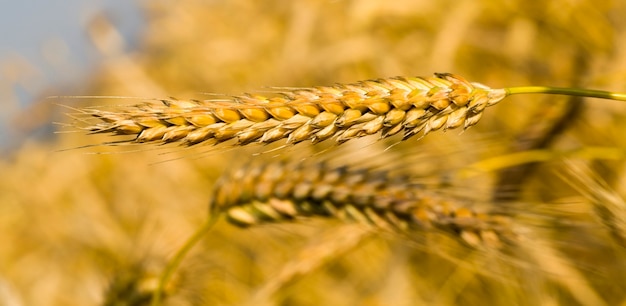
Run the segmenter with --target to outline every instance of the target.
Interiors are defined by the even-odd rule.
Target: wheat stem
[[[256,305],[274,305],[272,298],[280,289],[285,287],[292,283],[300,277],[307,275],[316,270],[333,259],[337,258],[353,249],[373,232],[357,226],[344,226],[332,229],[321,234],[314,243],[301,250],[289,261],[282,267],[280,271],[260,287],[248,302],[244,304],[249,306]]]
[[[607,91],[576,88],[568,88],[544,86],[522,86],[518,87],[512,87],[504,88],[507,96],[517,94],[550,94],[557,95],[578,96],[582,97],[606,99],[622,101],[626,101],[626,93],[620,93]]]
[[[538,150],[530,150],[500,155],[472,163],[458,171],[458,176],[465,179],[487,172],[495,171],[524,164],[547,161],[566,158],[573,158],[593,160],[620,160],[626,157],[626,150],[614,147],[589,146],[572,150],[561,151],[544,149]]]
[[[160,277],[158,285],[153,295],[150,306],[157,306],[161,305],[164,289],[174,273],[180,265],[185,257],[189,252],[212,228],[218,219],[219,215],[215,214],[211,214],[208,219],[184,244],[177,252],[172,259],[167,265]]]

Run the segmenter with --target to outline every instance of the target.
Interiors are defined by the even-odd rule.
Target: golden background
[[[501,166],[490,163],[495,157],[521,164],[508,154],[533,150],[543,153],[529,173],[510,172],[521,191],[510,208],[528,216],[519,220],[530,226],[552,226],[540,237],[555,244],[563,255],[562,261],[581,275],[580,292],[538,267],[506,257],[493,260],[453,244],[415,246],[399,236],[371,233],[351,236],[357,229],[328,220],[238,229],[222,220],[189,255],[167,289],[166,305],[569,305],[598,300],[578,294],[588,289],[608,305],[626,304],[626,252],[601,226],[584,194],[610,192],[626,198],[626,104],[617,101],[586,99],[579,109],[575,98],[532,95],[512,97],[487,111],[478,125],[461,134],[457,130],[433,133],[421,140],[411,139],[387,150],[391,165],[435,174],[436,180],[450,172],[468,174],[451,183],[482,202],[496,189]],[[434,1],[384,0],[218,1],[143,1],[148,26],[137,50],[126,53],[113,21],[102,15],[85,30],[106,59],[87,81],[68,94],[203,99],[205,93],[233,94],[261,90],[266,86],[314,86],[401,75],[428,76],[435,72],[451,72],[495,88],[523,85],[546,85],[592,88],[626,92],[626,3],[619,1],[494,1],[452,0]],[[0,305],[102,305],[108,297],[112,305],[141,305],[166,261],[206,219],[211,187],[222,172],[237,167],[242,159],[277,159],[273,154],[252,155],[264,148],[188,150],[148,146],[68,149],[114,139],[69,130],[61,125],[44,141],[27,140],[0,160]],[[137,99],[46,99],[18,116],[11,123],[24,129],[53,122],[71,122],[66,107],[136,103]],[[574,179],[564,159],[582,164],[604,180],[607,186],[569,186],[562,177]],[[530,148],[528,144],[558,124],[564,125],[545,143]],[[359,156],[362,146],[348,144],[334,155]],[[303,145],[277,154],[288,155],[316,150]],[[372,151],[383,149],[390,143],[376,143]],[[135,284],[114,292],[115,284]],[[543,218],[559,218],[559,227]],[[482,166],[469,172],[467,165]],[[301,272],[289,274],[294,265]]]

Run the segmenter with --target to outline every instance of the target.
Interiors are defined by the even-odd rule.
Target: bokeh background
[[[1,125],[0,188],[0,305],[99,305],[108,300],[113,305],[141,305],[166,261],[205,220],[212,184],[225,171],[237,167],[242,159],[274,160],[274,154],[253,155],[262,148],[190,151],[175,147],[75,148],[112,139],[92,136],[68,126],[67,107],[137,103],[141,99],[62,98],[49,96],[94,95],[157,98],[202,99],[206,93],[236,93],[262,90],[264,86],[313,86],[400,75],[427,76],[435,72],[452,72],[495,88],[520,85],[572,86],[626,92],[626,4],[622,1],[504,1],[444,0],[440,1],[378,0],[219,1],[185,0],[177,1],[69,1],[53,5],[4,2],[0,20]],[[417,247],[402,237],[361,231],[337,222],[315,221],[238,230],[222,220],[186,260],[167,291],[169,305],[241,304],[296,305],[370,305],[583,304],[576,294],[525,265],[502,259],[512,272],[484,273],[486,260],[454,245]],[[613,192],[623,199],[626,195],[626,105],[622,102],[536,95],[513,97],[488,110],[479,125],[465,132],[433,133],[424,139],[402,142],[376,158],[417,173],[428,173],[479,199],[502,203],[516,202],[511,208],[526,217],[529,227],[545,217],[566,218],[568,227],[553,229],[542,237],[559,245],[568,262],[607,305],[626,304],[624,252],[602,229],[583,193]],[[564,158],[583,164],[607,185],[570,187],[561,177],[570,175]],[[333,155],[360,156],[383,151],[390,143],[378,142],[373,145],[348,145]],[[280,154],[303,156],[317,149],[303,145]],[[288,274],[299,263],[301,272]]]

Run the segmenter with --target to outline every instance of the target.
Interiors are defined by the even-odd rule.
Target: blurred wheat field
[[[28,141],[0,161],[0,305],[148,305],[159,276],[168,261],[207,219],[212,190],[219,178],[252,162],[265,165],[285,160],[314,162],[320,160],[351,166],[365,166],[412,175],[417,182],[442,194],[468,199],[476,210],[506,212],[520,229],[520,241],[498,250],[471,247],[444,233],[422,233],[410,236],[355,223],[318,218],[240,228],[221,219],[187,256],[166,287],[163,305],[626,305],[626,203],[626,103],[615,101],[535,95],[512,97],[488,110],[477,125],[462,133],[455,130],[430,134],[422,139],[353,140],[340,146],[301,144],[273,152],[274,145],[233,148],[202,146],[191,150],[177,145],[98,146],[70,149],[117,139],[109,136],[72,132],[61,124],[47,142]],[[306,87],[396,76],[426,76],[436,72],[451,72],[495,88],[520,85],[549,85],[626,91],[626,4],[620,1],[416,1],[213,1],[185,0],[176,2],[154,1],[143,3],[150,24],[137,52],[124,53],[108,33],[115,32],[114,21],[88,33],[108,60],[78,92],[93,95],[191,99],[205,99],[213,93],[234,94],[266,90],[267,86]],[[43,101],[72,107],[138,104],[142,99],[67,98]],[[59,105],[42,123],[71,121]]]

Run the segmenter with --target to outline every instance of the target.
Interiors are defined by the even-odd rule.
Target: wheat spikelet
[[[178,142],[189,146],[205,142],[218,143],[234,139],[237,146],[255,143],[265,144],[284,139],[291,144],[309,140],[316,143],[333,137],[338,144],[354,138],[380,133],[383,138],[403,132],[405,140],[421,132],[425,135],[432,131],[442,129],[467,128],[477,123],[481,117],[484,109],[502,100],[506,94],[504,89],[492,89],[477,83],[471,83],[460,77],[445,72],[431,77],[401,77],[364,81],[352,84],[339,84],[334,86],[306,88],[274,88],[276,96],[270,98],[258,95],[247,94],[211,100],[195,101],[161,100],[162,104],[147,103],[113,111],[85,108],[79,115],[86,115],[98,119],[98,123],[80,127],[95,133],[110,133],[118,135],[135,135],[133,139],[121,142],[138,143],[150,142],[159,143]]]
[[[351,168],[346,166],[332,167],[323,162],[309,164],[301,163],[274,162],[265,165],[244,167],[224,177],[216,184],[211,205],[211,213],[226,212],[228,218],[232,223],[242,226],[247,226],[270,222],[286,221],[302,217],[319,216],[353,220],[374,225],[381,228],[404,232],[412,229],[444,231],[458,237],[464,242],[473,246],[485,245],[498,246],[503,242],[515,239],[510,218],[504,215],[481,213],[474,211],[459,199],[431,192],[411,182],[411,178],[406,176],[390,176],[388,171],[363,168]]]

